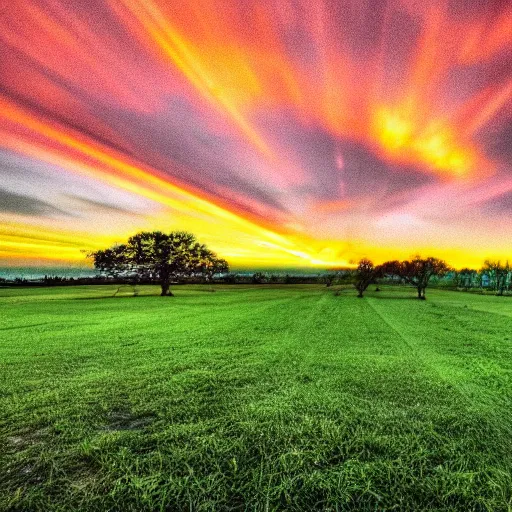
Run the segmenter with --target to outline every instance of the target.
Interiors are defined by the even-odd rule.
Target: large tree
[[[381,266],[382,272],[386,274],[397,275],[406,282],[412,285],[417,289],[418,299],[425,300],[425,290],[429,283],[432,277],[436,276],[441,277],[451,270],[447,263],[442,260],[432,257],[423,258],[417,256],[412,259],[400,262],[398,261],[392,261],[385,263]]]
[[[161,296],[173,296],[170,287],[172,281],[193,275],[201,275],[211,278],[214,273],[228,271],[228,265],[226,261],[220,259],[204,245],[199,243],[193,234],[180,231],[175,231],[167,234],[159,231],[152,232],[141,232],[129,238],[126,244],[119,245],[103,250],[99,250],[90,254],[94,261],[95,268],[111,276],[141,279],[149,279],[157,281],[161,287]]]

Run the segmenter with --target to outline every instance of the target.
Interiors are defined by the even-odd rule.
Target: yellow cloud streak
[[[140,24],[153,41],[164,53],[173,65],[179,70],[204,98],[230,117],[252,144],[265,156],[274,158],[273,152],[260,135],[242,114],[227,92],[223,90],[207,70],[202,60],[192,46],[185,39],[170,23],[155,3],[150,0],[121,0],[123,5]],[[113,2],[111,7],[119,13],[117,2]],[[255,77],[250,77],[253,82]]]
[[[146,198],[172,209],[172,218],[146,219],[152,226],[159,225],[164,229],[169,225],[194,231],[200,237],[204,235],[211,239],[211,223],[216,223],[216,230],[228,244],[216,242],[219,247],[232,247],[244,243],[251,248],[251,257],[257,260],[261,258],[262,245],[266,244],[267,259],[291,265],[317,264],[318,258],[308,250],[308,240],[301,243],[274,232],[195,195],[129,162],[122,160],[123,156],[109,154],[106,150],[67,131],[53,127],[0,97],[1,117],[31,132],[27,137],[14,137],[6,131],[0,143],[7,148],[60,167],[68,171],[85,175]],[[34,241],[29,243],[10,241],[4,237],[0,241],[13,252],[16,246],[35,254],[39,246],[41,257],[51,257],[56,247],[51,244]],[[118,240],[132,233],[117,233],[108,238]],[[66,253],[70,259],[78,259],[78,255],[70,256],[71,252],[78,249],[70,247]],[[67,240],[74,240],[72,246],[76,244],[77,237],[71,235]],[[50,144],[40,141],[42,135]],[[95,162],[94,167],[88,164],[89,159]],[[63,246],[59,245],[62,255]]]

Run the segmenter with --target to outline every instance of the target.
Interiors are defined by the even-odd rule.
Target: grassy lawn
[[[88,287],[0,290],[0,510],[43,511],[242,510],[381,510],[512,511],[512,299],[427,289],[427,301],[414,300],[415,290],[388,288],[358,300],[353,290],[343,290],[339,296],[322,286],[225,286],[212,293],[199,286],[175,287],[176,298],[159,298],[157,287],[142,287],[138,298],[123,292],[113,299],[114,287]]]

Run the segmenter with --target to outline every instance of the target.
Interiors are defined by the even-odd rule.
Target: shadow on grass
[[[116,295],[100,296],[80,297],[76,297],[70,300],[89,300],[110,299],[131,299],[135,298],[154,297],[160,296],[159,294],[151,295],[135,295],[131,294],[133,295]]]
[[[418,299],[418,297],[412,296],[396,296],[384,295],[378,294],[380,295],[375,295],[371,294],[373,295],[365,295],[365,297],[371,297],[372,299],[383,300],[410,300],[420,302],[424,302],[428,301],[428,297],[425,299]]]
[[[14,326],[0,328],[0,331],[23,329],[40,326],[44,326],[49,325],[56,322],[45,322],[41,323],[33,324]]]

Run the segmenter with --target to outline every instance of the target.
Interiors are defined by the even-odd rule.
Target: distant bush
[[[262,284],[266,282],[266,275],[260,272],[257,272],[252,275],[252,283],[255,284]]]
[[[222,277],[222,281],[227,284],[234,284],[238,282],[238,275],[235,273],[227,273]]]

